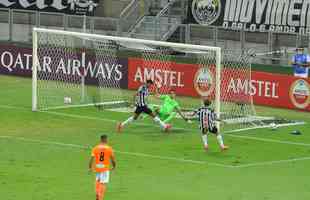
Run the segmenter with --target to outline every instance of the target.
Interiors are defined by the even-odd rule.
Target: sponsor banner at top
[[[241,30],[256,32],[264,32],[268,31],[286,33],[310,34],[310,0],[190,0],[189,2],[190,10],[188,18],[188,23],[197,23],[203,25],[207,25],[220,26],[226,29]]]
[[[34,10],[46,12],[56,12],[77,15],[86,15],[93,16],[96,8],[99,4],[99,0],[0,0],[0,8],[22,9],[29,10]]]

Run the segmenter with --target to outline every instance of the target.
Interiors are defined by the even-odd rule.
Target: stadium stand
[[[254,63],[265,64],[287,65],[289,59],[293,52],[286,51],[302,44],[305,46],[310,46],[310,35],[305,35],[270,32],[248,32],[240,30],[228,30],[220,27],[204,26],[196,24],[187,24],[186,20],[188,13],[188,5],[187,1],[181,0],[158,0],[154,1],[146,0],[120,0],[116,1],[108,0],[104,0],[97,10],[94,17],[87,17],[54,13],[21,10],[5,9],[0,9],[0,24],[2,28],[0,31],[0,41],[31,43],[32,28],[35,26],[45,28],[51,28],[65,30],[80,31],[84,28],[86,32],[109,35],[115,35],[128,36],[138,38],[178,42],[218,46],[227,49],[241,49],[242,52],[255,48],[256,52],[270,52],[281,49],[285,53],[260,56],[259,58],[255,58]]]

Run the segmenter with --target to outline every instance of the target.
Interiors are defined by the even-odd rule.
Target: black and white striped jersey
[[[198,117],[199,123],[199,127],[202,131],[204,129],[208,130],[212,130],[215,126],[216,128],[216,118],[217,120],[216,114],[213,109],[211,109],[207,107],[201,107],[195,111],[196,116]]]
[[[142,107],[143,106],[147,106],[147,98],[149,94],[149,93],[148,89],[146,85],[141,85],[143,86],[140,86],[137,92],[136,101],[135,99],[136,103],[136,106]]]

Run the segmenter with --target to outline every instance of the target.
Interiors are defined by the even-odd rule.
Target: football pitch
[[[121,135],[115,132],[116,123],[127,118],[130,114],[107,111],[100,111],[93,107],[62,109],[50,111],[36,112],[31,112],[31,79],[20,78],[11,76],[0,76],[0,89],[1,93],[0,104],[0,192],[2,200],[78,200],[95,199],[94,184],[94,175],[88,173],[88,162],[90,155],[90,148],[98,143],[100,135],[104,133],[108,134],[110,143],[116,151],[117,167],[112,173],[105,200],[174,200],[287,200],[298,199],[303,200],[310,199],[310,113],[263,107],[255,107],[258,115],[279,117],[289,119],[306,121],[305,125],[278,128],[277,130],[265,129],[260,129],[224,135],[225,143],[231,147],[227,152],[221,152],[218,147],[214,135],[209,137],[209,153],[203,150],[197,124],[185,124],[183,120],[176,119],[173,123],[173,128],[169,134],[161,132],[157,125],[148,119],[144,119],[126,128]],[[289,133],[295,130],[301,131],[303,135],[293,135]]]

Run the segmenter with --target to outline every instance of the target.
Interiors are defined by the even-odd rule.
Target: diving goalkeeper
[[[170,90],[169,95],[163,95],[157,94],[156,97],[160,99],[163,102],[161,106],[159,107],[155,107],[155,105],[152,109],[161,120],[165,123],[170,123],[171,120],[176,117],[177,113],[178,114],[186,121],[190,123],[191,121],[186,118],[181,111],[181,109],[178,102],[176,100],[176,94],[174,90]]]

